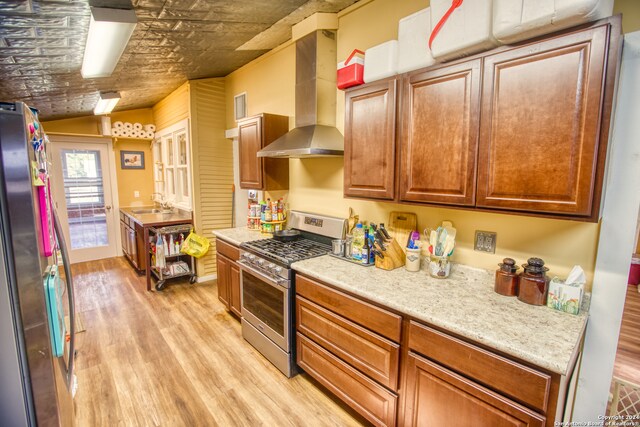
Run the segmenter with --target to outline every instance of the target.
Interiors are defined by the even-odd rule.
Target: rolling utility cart
[[[195,270],[195,262],[194,257],[180,252],[180,246],[189,234],[192,228],[192,224],[181,224],[177,225],[167,226],[157,228],[149,227],[149,249],[151,261],[149,268],[152,274],[157,280],[155,287],[157,291],[163,290],[167,285],[166,281],[172,279],[180,277],[190,276],[189,283],[194,284],[197,278]]]

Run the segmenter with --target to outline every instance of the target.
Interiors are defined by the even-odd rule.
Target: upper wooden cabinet
[[[620,54],[620,17],[616,16],[541,39],[512,46],[504,46],[468,59],[435,66],[348,90],[346,94],[345,116],[345,196],[482,209],[486,211],[513,212],[561,218],[597,221],[599,215],[613,99]],[[403,89],[394,96],[396,83]],[[394,153],[398,158],[397,163],[392,161]]]
[[[288,117],[270,114],[261,114],[238,121],[239,162],[239,173],[240,187],[244,189],[271,190],[283,190],[289,188],[289,176],[288,159],[263,158],[257,157],[258,151],[286,133],[288,129]]]
[[[396,80],[392,79],[369,85],[363,88],[351,91],[346,94],[345,115],[345,143],[344,192],[345,196],[390,200],[394,199],[395,195],[396,131]]]
[[[400,200],[405,201],[427,202],[473,206],[475,198],[476,166],[476,156],[478,143],[481,61],[477,59],[455,65],[408,75],[403,81],[403,109],[400,145],[401,157]]]
[[[606,146],[607,140],[600,140],[600,126],[603,109],[603,88],[608,48],[608,26],[597,27],[489,56],[484,58],[481,137],[478,171],[477,206],[539,212],[568,214],[589,216],[601,186],[605,151],[599,152],[599,144]]]

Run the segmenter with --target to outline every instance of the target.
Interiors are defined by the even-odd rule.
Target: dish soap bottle
[[[362,255],[364,244],[364,233],[363,224],[359,222],[353,232],[352,255],[352,259],[358,262],[362,262]]]

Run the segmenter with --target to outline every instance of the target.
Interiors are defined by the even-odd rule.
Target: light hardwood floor
[[[78,335],[77,373],[79,386],[75,401],[77,426],[356,426],[367,423],[327,394],[305,374],[288,379],[242,339],[239,322],[226,312],[218,300],[215,282],[192,285],[181,283],[169,285],[164,292],[146,292],[144,278],[137,275],[121,257],[73,265],[76,294],[76,309],[81,313],[86,331]]]

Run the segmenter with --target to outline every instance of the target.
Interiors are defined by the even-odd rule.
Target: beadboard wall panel
[[[211,230],[231,227],[233,172],[233,163],[232,142],[225,138],[226,120],[225,83],[223,77],[189,81],[192,149],[192,163],[194,196],[194,221],[197,232],[214,242],[216,242]],[[208,253],[198,261],[198,276],[206,276],[217,274],[215,244],[212,244]]]

